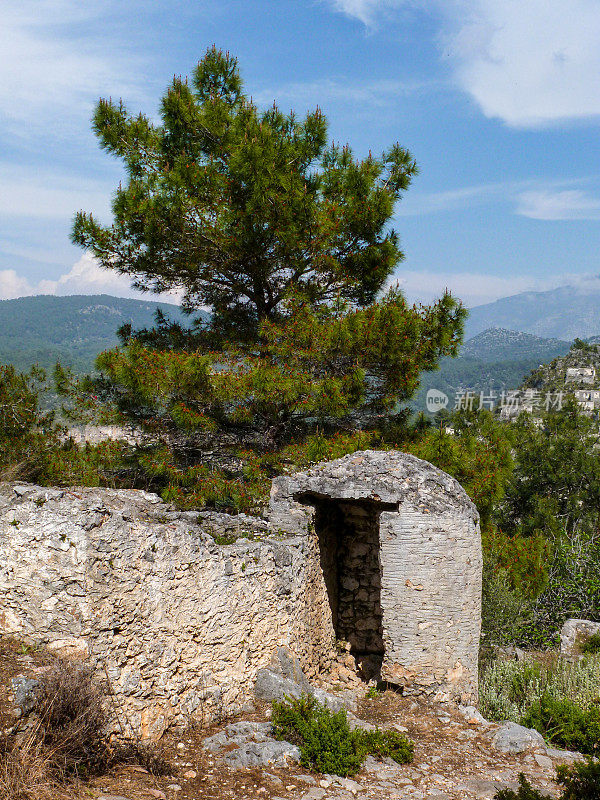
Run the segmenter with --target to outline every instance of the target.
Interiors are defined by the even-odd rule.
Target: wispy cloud
[[[518,196],[517,214],[535,219],[551,221],[566,220],[600,220],[600,198],[579,190],[567,190],[559,191],[541,190],[524,192]]]
[[[110,196],[113,186],[103,181],[75,175],[55,169],[38,169],[29,165],[0,163],[0,213],[6,218],[24,217],[34,219],[70,219],[76,211],[82,208],[106,216],[110,207]]]
[[[494,182],[427,194],[409,193],[396,210],[395,217],[406,217],[453,211],[490,203],[508,203],[518,215],[541,220],[555,221],[562,220],[594,220],[600,218],[600,199],[581,187],[597,181],[597,176],[588,176],[584,178],[559,181],[550,181],[538,179],[530,179],[518,181]]]
[[[369,27],[373,27],[379,15],[384,11],[396,8],[407,3],[409,0],[331,0],[334,9],[359,20]]]
[[[64,137],[72,130],[74,120],[83,121],[77,128],[87,131],[90,112],[99,95],[108,94],[139,97],[139,90],[128,78],[133,63],[141,64],[141,58],[135,57],[109,37],[103,36],[102,15],[109,3],[98,0],[90,0],[84,4],[69,0],[21,0],[21,3],[3,3],[0,31],[0,115],[4,129],[23,139],[35,136],[43,129],[45,137]]]
[[[351,83],[343,80],[323,79],[310,82],[295,82],[263,90],[253,95],[253,100],[260,105],[271,105],[275,99],[278,105],[288,102],[294,105],[314,106],[329,102],[359,103],[385,107],[395,96],[404,96],[424,91],[432,91],[446,86],[442,81],[417,81],[383,80],[359,83]]]
[[[330,5],[336,10],[354,17],[371,29],[375,26],[379,17],[403,6],[412,6],[435,14],[439,20],[439,41],[444,54],[452,56],[456,84],[473,97],[485,115],[517,128],[535,128],[553,123],[591,118],[600,115],[600,3],[596,0],[529,0],[525,3],[520,0],[330,0]]]

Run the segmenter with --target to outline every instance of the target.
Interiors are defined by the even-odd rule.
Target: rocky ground
[[[162,749],[171,767],[169,775],[153,776],[139,766],[126,766],[73,790],[73,796],[97,800],[213,800],[260,798],[264,800],[356,800],[369,798],[385,800],[464,800],[493,798],[499,787],[516,786],[519,773],[523,773],[532,784],[553,796],[559,794],[553,780],[556,764],[572,762],[574,755],[548,749],[539,735],[513,725],[487,724],[474,709],[465,709],[449,703],[435,705],[389,691],[367,700],[363,686],[339,694],[352,709],[353,724],[398,729],[415,741],[414,763],[401,766],[390,760],[379,762],[369,756],[361,772],[351,779],[311,773],[298,763],[298,752],[291,744],[276,742],[270,737],[270,703],[257,700],[255,712],[234,720],[225,720],[208,728],[194,728],[163,736]],[[0,724],[4,729],[14,722],[16,697],[23,682],[43,670],[49,656],[12,646],[0,648]]]

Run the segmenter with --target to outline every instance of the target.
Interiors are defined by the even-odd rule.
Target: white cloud
[[[497,117],[514,127],[532,127],[561,120],[585,118],[600,115],[600,3],[596,0],[529,0],[466,0],[455,5],[456,12],[466,14],[462,19],[454,18],[451,23],[450,44],[457,63],[457,78],[460,85],[473,96],[486,116]]]
[[[532,276],[501,276],[467,272],[450,274],[427,271],[398,271],[396,278],[408,301],[429,303],[438,298],[447,289],[468,307],[484,304],[505,297],[528,291],[544,291],[563,286],[579,286],[583,291],[597,285],[600,279],[594,276],[566,273],[540,277]]]
[[[433,12],[440,17],[440,45],[444,53],[453,57],[457,85],[472,96],[486,116],[500,119],[511,126],[525,128],[568,120],[586,119],[600,115],[600,2],[594,0],[444,0],[330,0],[333,8],[359,19],[368,27],[374,27],[377,16],[403,5],[417,6],[422,10]]]
[[[0,270],[0,299],[13,299],[19,297],[31,295],[36,293],[27,279],[17,274],[15,270],[9,269],[5,270]]]
[[[0,270],[0,299],[13,299],[19,297],[43,294],[58,295],[91,294],[106,294],[122,297],[143,298],[175,303],[180,302],[181,293],[175,292],[157,295],[142,293],[132,288],[130,279],[126,276],[101,268],[89,253],[85,253],[73,266],[69,271],[63,274],[56,280],[43,279],[37,283],[32,283],[12,270]]]
[[[2,23],[0,27],[0,117],[4,122],[3,127],[21,138],[33,137],[43,131],[45,137],[64,136],[84,125],[88,130],[91,110],[100,95],[107,93],[118,95],[138,94],[124,76],[131,73],[132,57],[112,39],[102,35],[101,16],[108,4],[102,0],[89,0],[85,4],[70,0],[20,0],[19,4],[2,2]]]
[[[526,191],[518,196],[517,214],[535,219],[548,221],[567,220],[600,220],[600,199],[580,190],[546,191]]]

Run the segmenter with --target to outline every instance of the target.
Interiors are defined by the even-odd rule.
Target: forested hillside
[[[153,326],[156,309],[160,308],[171,320],[180,320],[183,316],[178,306],[149,300],[126,299],[105,295],[57,296],[41,295],[10,300],[0,301],[0,363],[12,363],[20,370],[27,369],[36,363],[45,368],[52,368],[57,360],[79,372],[90,371],[97,354],[117,344],[117,329],[126,323],[131,323],[135,329]]]

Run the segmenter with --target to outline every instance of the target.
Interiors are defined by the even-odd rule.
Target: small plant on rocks
[[[302,765],[322,773],[335,774],[344,777],[351,776],[357,773],[368,754],[380,758],[390,757],[399,763],[409,763],[413,757],[413,743],[396,731],[365,731],[358,729],[351,731],[345,711],[333,712],[321,705],[312,697],[303,696],[297,699],[289,698],[282,702],[273,701],[272,721],[274,734],[277,739],[290,741],[300,748]]]
[[[581,652],[584,654],[596,654],[600,653],[600,633],[594,633],[586,639],[586,640],[581,646]]]
[[[600,800],[600,761],[590,759],[584,763],[577,763],[570,767],[560,766],[557,771],[558,775],[557,782],[564,787],[558,800]],[[543,794],[531,786],[522,774],[519,777],[519,787],[517,792],[509,789],[500,790],[495,796],[495,800],[549,800],[549,795]]]

